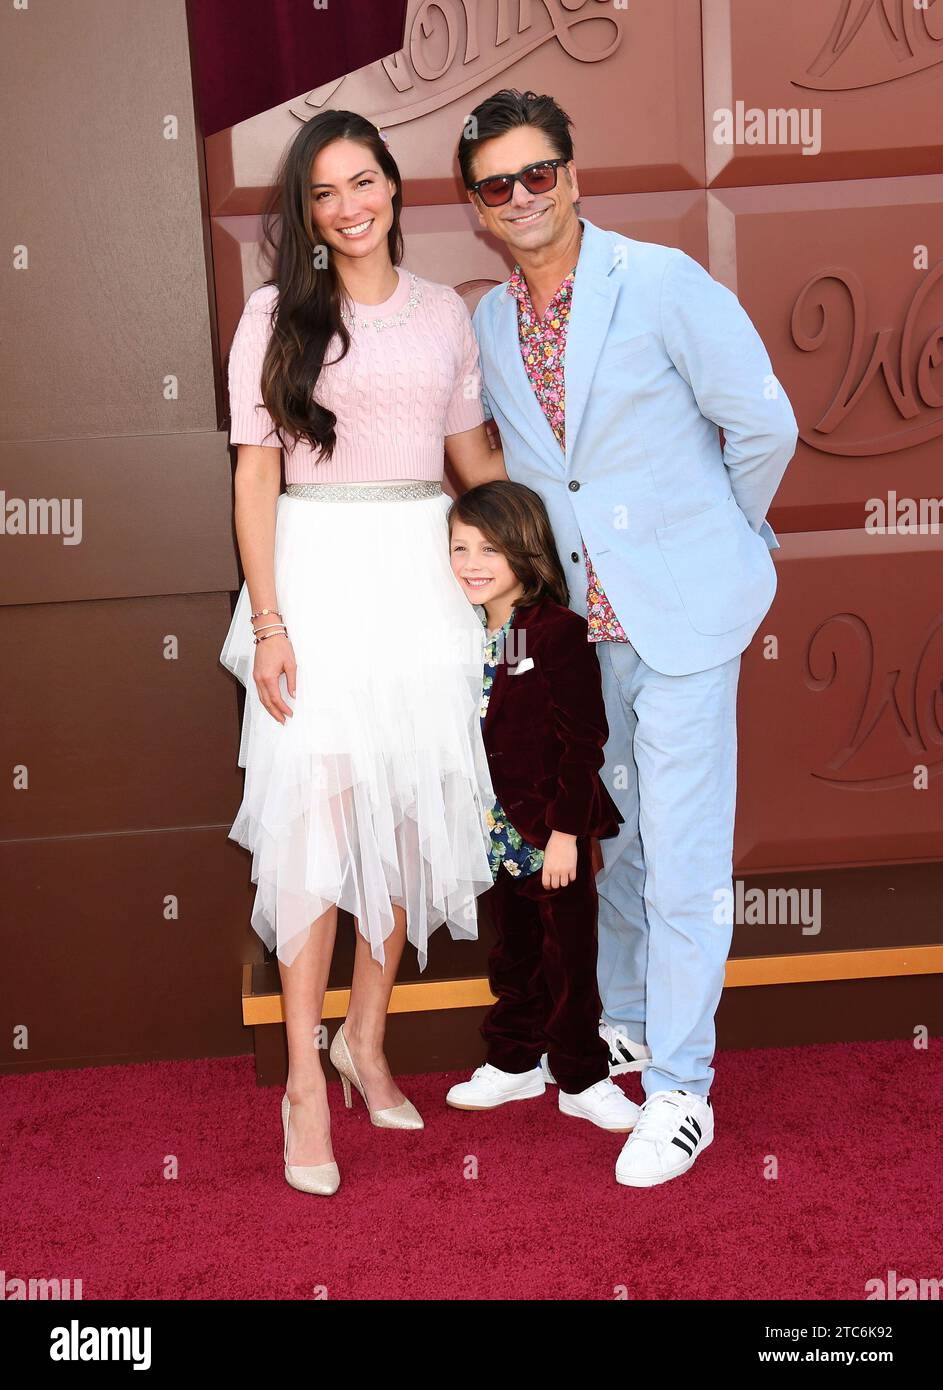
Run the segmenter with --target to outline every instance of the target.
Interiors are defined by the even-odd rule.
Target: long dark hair
[[[504,556],[513,572],[523,586],[523,593],[516,602],[518,607],[528,606],[546,597],[564,606],[568,604],[569,592],[545,505],[540,495],[526,485],[504,480],[495,480],[469,489],[453,502],[447,514],[450,533],[454,522],[460,521],[479,530]]]
[[[286,447],[282,431],[295,442],[304,437],[324,460],[330,458],[336,443],[336,415],[313,398],[329,344],[336,342],[338,350],[330,363],[338,361],[348,352],[351,339],[340,313],[345,294],[330,251],[318,266],[315,250],[322,244],[312,216],[310,186],[313,161],[323,148],[339,139],[348,139],[368,147],[383,174],[397,186],[392,200],[393,218],[388,235],[389,254],[394,267],[403,259],[403,241],[401,229],[402,181],[399,169],[373,122],[356,113],[344,110],[325,110],[303,124],[286,150],[277,173],[274,192],[262,216],[262,236],[274,253],[274,276],[265,283],[278,285],[278,298],[261,376],[261,399],[274,422],[282,447]]]

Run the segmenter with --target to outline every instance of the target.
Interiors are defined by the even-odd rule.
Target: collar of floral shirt
[[[485,630],[486,640],[487,644],[493,644],[502,633],[507,637],[516,609],[516,605],[512,605],[512,610],[502,627],[494,632],[489,631],[487,625],[487,615],[484,609],[479,613],[479,617]]]
[[[520,266],[516,264],[507,283],[507,289],[517,300],[519,305],[523,302],[531,305],[530,292],[526,280]],[[575,274],[575,266],[562,280],[548,303],[548,310],[572,284]]]

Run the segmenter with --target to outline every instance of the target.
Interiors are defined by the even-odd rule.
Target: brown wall
[[[240,799],[237,688],[216,661],[238,579],[220,373],[245,297],[269,272],[258,256],[258,218],[278,156],[300,121],[325,105],[352,106],[382,124],[406,178],[407,266],[462,290],[470,306],[509,266],[480,233],[459,189],[452,152],[464,113],[503,84],[555,92],[573,117],[586,216],[631,236],[680,245],[736,291],[758,326],[799,418],[801,442],[770,514],[781,540],[778,598],[743,662],[736,869],[751,887],[804,887],[822,892],[823,931],[738,925],[734,957],[940,944],[943,877],[943,567],[940,535],[870,535],[862,528],[869,497],[939,498],[943,372],[936,344],[943,315],[943,148],[933,132],[943,101],[943,22],[905,0],[847,5],[834,0],[660,0],[617,10],[601,0],[450,4],[426,10],[410,0],[402,52],[201,141],[194,119],[183,0],[86,0],[83,6],[2,16],[16,71],[6,163],[13,190],[11,244],[29,247],[29,270],[6,273],[3,293],[19,327],[9,365],[0,461],[7,496],[83,498],[83,544],[40,535],[1,539],[3,633],[11,677],[2,766],[29,769],[29,791],[2,790],[7,957],[16,961],[16,986],[2,1001],[8,1023],[30,1024],[30,1050],[0,1060],[6,1067],[248,1050],[239,1015],[239,963],[264,956],[250,928],[249,855],[225,839]],[[872,1035],[886,982],[887,1036],[929,1018],[926,979],[731,990],[718,1018],[722,1043]],[[738,104],[819,112],[822,149],[714,141],[714,111]],[[456,1058],[438,1045],[447,1014],[400,1016],[392,1033],[400,1066]],[[435,938],[426,980],[484,974],[488,923],[477,946]],[[331,975],[338,986],[349,980],[349,921]],[[179,117],[179,139],[163,139],[166,114]],[[474,1055],[474,1030],[463,1027],[461,1054]],[[163,918],[168,894],[180,901],[177,920]]]
[[[238,848],[225,838],[240,791],[237,699],[216,658],[238,580],[231,521],[231,471],[225,433],[220,432],[212,279],[203,195],[202,150],[195,123],[184,0],[84,0],[1,13],[0,42],[5,52],[4,217],[7,247],[18,247],[22,268],[12,268],[9,248],[3,282],[4,386],[0,412],[0,481],[5,497],[81,503],[81,527],[72,531],[0,536],[0,641],[4,655],[4,718],[0,726],[4,986],[0,998],[4,1069],[247,1051],[238,1003],[241,962],[254,947],[245,927],[251,899]]]
[[[943,942],[939,905],[943,876],[943,637],[943,535],[871,535],[864,530],[866,501],[891,489],[916,499],[941,495],[939,460],[943,439],[943,368],[934,345],[943,299],[943,147],[931,134],[943,101],[943,23],[906,3],[841,5],[840,0],[665,0],[618,9],[601,3],[476,5],[474,26],[466,26],[457,5],[431,12],[416,0],[408,6],[403,51],[209,138],[207,159],[222,343],[228,342],[246,296],[269,272],[258,256],[260,210],[279,154],[301,121],[327,105],[361,110],[383,127],[406,179],[406,265],[459,288],[470,306],[511,267],[504,252],[481,233],[459,183],[453,149],[465,115],[482,96],[504,85],[554,92],[573,119],[583,210],[593,221],[635,237],[680,245],[738,293],[761,333],[800,421],[800,444],[770,514],[780,536],[778,597],[744,660],[740,704],[740,787],[734,864],[749,888],[798,887],[821,893],[821,931],[804,935],[800,926],[737,924],[733,957],[895,947]],[[723,144],[715,112],[751,108],[797,108],[797,143]],[[433,951],[427,978],[484,972],[484,942],[477,947]],[[855,996],[871,1011],[873,987],[848,986],[832,1019],[833,1036],[867,1035],[853,1019]],[[756,991],[754,1036],[760,1041],[776,990]],[[739,1003],[735,1037],[749,1036],[749,1006]],[[914,786],[919,768],[927,768],[927,786]]]

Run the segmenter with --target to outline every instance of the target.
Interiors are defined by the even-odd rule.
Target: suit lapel
[[[562,473],[566,470],[564,454],[532,387],[523,362],[518,328],[517,301],[514,295],[505,291],[498,298],[494,322],[495,359],[501,373],[501,385],[504,389],[499,393],[502,406],[523,438],[530,440],[539,448],[543,457],[556,469]],[[492,383],[485,382],[488,391],[493,389]]]
[[[488,706],[483,727],[483,734],[489,730],[495,714],[505,698],[509,680],[519,678],[512,674],[519,661],[527,655],[526,640],[521,634],[539,618],[543,600],[539,600],[534,604],[514,610],[504,653],[499,649]]]
[[[607,334],[618,291],[618,285],[591,261],[583,267],[583,253],[587,250],[584,230],[584,243],[573,284],[564,363],[566,468],[569,469],[599,357]]]
[[[493,320],[495,361],[501,373],[501,404],[524,438],[530,438],[545,459],[564,474],[568,471],[591,389],[592,382],[613,313],[619,286],[609,273],[613,267],[612,239],[605,232],[583,217],[583,237],[573,283],[565,356],[565,455],[545,415],[527,375],[520,349],[516,297],[506,291],[498,296]]]

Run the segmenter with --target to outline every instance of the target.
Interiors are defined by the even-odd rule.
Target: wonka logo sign
[[[805,443],[824,453],[862,457],[902,451],[943,436],[943,393],[939,373],[940,349],[943,333],[939,302],[943,295],[943,260],[929,271],[911,296],[897,333],[893,325],[870,325],[866,290],[859,274],[847,267],[833,267],[816,274],[798,293],[791,316],[791,335],[798,349],[812,355],[835,343],[847,354],[825,412],[799,435]],[[878,434],[858,434],[850,421],[863,401],[878,391],[891,406],[896,418],[891,428]]]
[[[846,91],[881,86],[921,72],[943,62],[943,7],[934,0],[839,0],[828,37],[801,80],[795,80],[793,85],[822,91]]]
[[[870,792],[887,788],[926,788],[943,767],[943,724],[940,717],[939,692],[943,684],[943,614],[937,614],[910,651],[890,648],[890,635],[881,628],[874,630],[858,615],[841,612],[822,622],[811,636],[806,651],[805,683],[810,692],[834,691],[844,696],[848,725],[835,724],[836,749],[824,766],[810,772],[812,777],[845,789]]]
[[[611,56],[622,42],[622,6],[605,0],[485,0],[412,0],[407,11],[405,47],[394,55],[312,91],[292,114],[306,122],[316,109],[334,104],[332,100],[346,82],[342,103],[365,114],[384,127],[411,121],[448,105],[464,95],[496,81],[503,72],[546,43],[556,43],[572,60],[583,63],[599,62]]]

